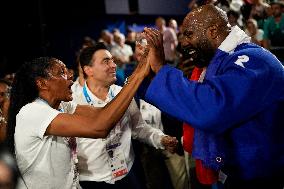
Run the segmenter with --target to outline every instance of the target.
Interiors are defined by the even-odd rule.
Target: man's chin
[[[116,83],[117,79],[116,76],[110,83],[110,85],[112,85]]]
[[[199,68],[203,68],[208,66],[210,64],[208,63],[202,62],[198,61],[200,62],[194,62],[194,65]]]
[[[193,62],[193,65],[199,68],[203,68],[208,66],[210,62],[211,61],[206,61],[203,59],[193,59],[192,64]]]

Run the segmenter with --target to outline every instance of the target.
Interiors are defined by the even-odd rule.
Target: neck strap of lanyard
[[[87,89],[86,84],[85,82],[83,89],[83,93],[86,100],[88,104],[92,105],[96,104],[94,102],[89,95]],[[110,90],[110,95],[112,100],[114,97],[114,95],[112,90]]]

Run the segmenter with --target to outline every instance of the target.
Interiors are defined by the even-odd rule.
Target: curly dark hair
[[[38,96],[39,91],[36,82],[36,78],[49,78],[48,71],[51,67],[53,62],[58,59],[47,57],[41,57],[33,60],[29,62],[24,63],[20,68],[16,74],[12,86],[10,100],[10,105],[8,113],[8,117],[7,134],[6,143],[10,151],[14,154],[15,149],[14,144],[14,137],[16,122],[16,116],[19,112],[22,107],[27,104],[35,100]]]

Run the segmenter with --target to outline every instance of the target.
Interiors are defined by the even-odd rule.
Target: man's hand
[[[150,49],[147,58],[147,60],[150,64],[152,70],[156,73],[160,70],[165,63],[165,58],[163,44],[163,35],[158,30],[150,28],[145,28],[144,31],[144,36],[146,39],[148,43],[148,48]]]
[[[176,138],[177,137],[165,136],[163,138],[162,136],[161,142],[163,146],[164,146],[166,150],[172,153],[175,153],[177,147],[178,141]]]

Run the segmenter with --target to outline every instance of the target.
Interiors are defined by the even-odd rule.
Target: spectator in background
[[[227,13],[228,20],[230,24],[232,27],[235,26],[239,26],[241,28],[240,24],[238,22],[240,15],[240,13],[233,10],[229,10]]]
[[[168,27],[173,29],[175,31],[176,35],[177,35],[179,31],[178,30],[178,25],[176,20],[172,18],[173,19],[170,19],[168,23]]]
[[[135,52],[135,46],[136,36],[136,32],[130,29],[127,30],[127,35],[125,43],[126,44],[130,46],[133,52]]]
[[[125,44],[125,38],[124,34],[120,33],[115,33],[114,36],[114,40],[115,44],[110,51],[116,61],[116,63],[126,64],[130,62],[132,55],[133,57],[133,52],[131,47],[129,45]]]
[[[102,30],[100,36],[99,40],[97,41],[99,42],[103,42],[106,46],[108,49],[109,50],[111,50],[114,45],[113,36],[114,35],[107,30]]]
[[[94,46],[96,42],[90,37],[89,36],[85,36],[83,39],[82,45],[81,49],[82,47],[83,49],[90,46]]]
[[[16,189],[18,179],[19,175],[18,167],[15,160],[13,156],[3,144],[0,144],[0,188],[3,189]]]
[[[10,74],[6,74],[4,77],[4,81],[5,79],[8,83],[9,81],[9,85],[12,85],[15,75],[15,73],[8,73]]]
[[[283,54],[284,46],[284,15],[282,12],[281,8],[283,7],[284,3],[280,1],[276,0],[270,4],[272,9],[273,16],[269,17],[265,22],[264,27],[264,39],[263,46],[274,53],[283,63],[284,60],[284,52]]]
[[[256,20],[257,22],[258,27],[262,29],[264,28],[265,19],[267,19],[269,15],[269,13],[270,5],[265,2],[265,0],[249,0],[251,3],[251,9],[249,18],[252,18]]]
[[[233,2],[229,0],[221,0],[217,1],[214,5],[215,5],[220,8],[226,12],[229,11],[230,7],[230,2]]]
[[[247,35],[251,37],[251,41],[256,44],[262,46],[263,46],[263,35],[264,33],[262,29],[259,29],[257,24],[256,20],[252,19],[248,19],[246,23],[246,27],[245,31],[247,34]]]
[[[117,70],[116,68],[117,75],[117,79],[116,84],[120,86],[122,86],[126,76],[125,77],[125,72],[126,64],[129,64],[132,56],[133,56],[133,52],[131,47],[129,45],[125,44],[125,38],[124,34],[120,33],[116,33],[115,35],[114,33],[114,40],[115,44],[110,51],[117,65]]]
[[[177,38],[177,36],[174,30],[171,28],[166,27],[166,22],[164,18],[160,17],[158,17],[155,23],[157,28],[163,35],[163,42],[165,55],[165,59],[167,63],[174,65],[176,60],[176,48],[178,43]]]
[[[3,79],[0,79],[0,142],[2,142],[5,140],[6,136],[6,128],[8,117],[8,110],[10,102],[10,89],[9,82]]]
[[[112,33],[113,35],[118,34],[120,34],[121,33],[119,29],[118,28],[114,28],[112,31]]]
[[[283,7],[284,3],[276,0],[270,4],[272,9],[273,16],[267,19],[264,26],[264,46],[265,48],[270,49],[271,46],[284,46],[284,15],[282,12],[281,8]]]
[[[199,7],[198,1],[196,0],[191,0],[188,4],[188,9],[191,11]]]
[[[72,68],[68,68],[68,72],[70,76],[70,80],[74,81],[75,77],[74,76],[75,73],[73,69]]]
[[[92,47],[96,44],[94,40],[92,38],[88,37],[84,37],[83,42],[80,49],[79,50],[76,54],[76,58],[75,62],[77,70],[76,69],[77,76],[76,80],[73,79],[74,82],[72,86],[71,87],[73,94],[77,94],[78,91],[80,93],[82,91],[84,83],[85,82],[82,70],[80,65],[79,56],[81,52],[84,48],[91,47]]]

